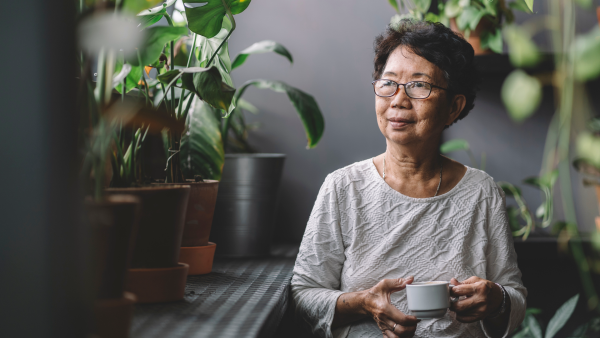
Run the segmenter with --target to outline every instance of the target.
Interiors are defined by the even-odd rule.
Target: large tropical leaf
[[[293,64],[293,58],[290,52],[282,45],[274,41],[269,40],[265,40],[260,42],[255,43],[242,51],[236,57],[230,69],[235,69],[243,64],[250,54],[257,54],[270,52],[274,52],[285,57]]]
[[[232,70],[232,66],[229,54],[228,42],[224,42],[232,28],[231,20],[225,16],[222,27],[218,34],[212,38],[206,38],[202,36],[197,36],[195,53],[196,51],[196,56],[200,63],[200,66],[204,67],[208,67],[207,64],[210,59],[217,49],[223,43],[214,59],[213,63],[221,73],[224,82],[228,84],[229,86],[234,87],[233,82],[229,74]]]
[[[549,322],[546,331],[545,338],[553,338],[556,334],[566,323],[574,311],[577,304],[579,298],[579,294],[577,294],[564,303],[556,312]]]
[[[196,89],[193,83],[193,74],[196,73],[209,71],[209,68],[197,67],[192,67],[188,68],[184,68],[168,71],[164,73],[157,76],[157,80],[166,85],[170,84],[177,76],[182,80],[178,83],[181,85],[181,88],[197,93]]]
[[[158,4],[161,0],[123,0],[123,10],[133,14],[136,14],[142,11],[152,7]]]
[[[188,34],[188,29],[185,27],[177,27],[160,26],[156,27],[151,27],[147,29],[145,38],[139,48],[140,58],[143,66],[155,63],[159,58],[165,44],[176,39],[181,36]],[[140,65],[136,54],[128,59],[129,63],[135,66]]]
[[[190,7],[186,6],[185,10],[189,29],[193,32],[203,36],[207,38],[211,38],[218,34],[222,27],[223,19],[226,14],[226,10],[222,1],[226,3],[233,15],[239,14],[247,8],[251,1],[252,0],[183,0],[184,4],[201,3],[205,3],[205,5],[198,7]]]
[[[213,179],[220,180],[224,161],[224,152],[221,135],[219,120],[216,118],[215,109],[210,106],[193,95],[187,100],[193,100],[186,122],[186,127],[182,136],[180,150],[181,167],[186,178],[192,178],[196,175],[200,175],[205,179]],[[184,106],[188,103],[184,101]]]
[[[238,92],[235,97],[237,101],[248,87],[252,85],[262,89],[270,89],[277,92],[286,93],[292,104],[299,115],[304,126],[308,142],[308,148],[312,148],[316,146],[323,135],[325,124],[324,119],[316,101],[312,96],[298,89],[279,81],[257,79],[248,81],[239,88]]]

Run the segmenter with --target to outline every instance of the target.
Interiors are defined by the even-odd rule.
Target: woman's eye
[[[425,84],[421,82],[416,82],[415,84],[414,82],[414,86],[418,88],[426,87],[425,86]]]
[[[394,83],[390,81],[385,81],[383,82],[382,83],[382,87],[385,87],[394,86]]]

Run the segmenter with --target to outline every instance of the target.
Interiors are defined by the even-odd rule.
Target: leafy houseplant
[[[392,25],[396,24],[401,19],[405,17],[436,22],[440,22],[458,32],[462,33],[474,48],[476,55],[488,53],[490,50],[496,53],[502,53],[502,24],[511,24],[514,20],[513,8],[531,14],[533,6],[533,0],[517,0],[509,3],[504,0],[495,1],[481,0],[456,0],[436,1],[437,7],[432,9],[432,0],[398,0],[388,0],[398,14],[392,18]],[[408,8],[408,13],[401,15],[401,10]]]

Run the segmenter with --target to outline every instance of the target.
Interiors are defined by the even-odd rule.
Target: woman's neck
[[[442,157],[439,153],[437,143],[430,145],[424,145],[419,147],[398,145],[388,140],[385,154],[385,162],[386,176],[392,176],[397,179],[402,180],[410,180],[427,181],[435,177],[439,177],[440,168],[441,170]]]

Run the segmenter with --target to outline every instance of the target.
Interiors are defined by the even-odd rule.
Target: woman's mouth
[[[406,119],[398,118],[391,118],[387,120],[389,121],[392,128],[395,129],[399,129],[404,127],[415,122]]]

